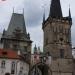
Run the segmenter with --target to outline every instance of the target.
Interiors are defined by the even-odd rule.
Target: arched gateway
[[[44,63],[39,63],[37,64],[36,64],[30,69],[29,74],[30,75],[51,75],[51,71],[48,66]]]

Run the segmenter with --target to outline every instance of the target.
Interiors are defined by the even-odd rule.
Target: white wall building
[[[0,49],[0,75],[5,75],[6,73],[10,73],[10,75],[28,75],[29,69],[29,64],[26,62],[25,61],[22,57],[23,56],[19,56],[17,53],[17,52],[9,50],[6,50]]]

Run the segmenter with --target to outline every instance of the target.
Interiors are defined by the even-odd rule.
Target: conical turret
[[[69,24],[72,25],[72,20],[71,16],[70,5],[69,8],[69,18],[68,16],[69,20]]]
[[[44,9],[43,20],[43,24],[45,21],[45,11]]]
[[[69,8],[69,18],[71,18],[71,14],[70,7]]]

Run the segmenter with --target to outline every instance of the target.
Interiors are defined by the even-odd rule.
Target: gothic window
[[[54,37],[52,38],[54,38],[54,42],[57,42],[57,33],[54,33]]]
[[[11,74],[15,74],[15,62],[12,62],[11,65]]]
[[[59,26],[59,32],[62,33],[63,33],[63,27],[61,26]]]
[[[57,27],[54,27],[53,30],[53,32],[57,32]]]
[[[5,68],[5,62],[4,59],[1,63],[1,68]]]
[[[60,49],[60,57],[63,58],[64,58],[64,49]]]

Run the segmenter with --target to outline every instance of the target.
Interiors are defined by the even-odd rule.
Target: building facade
[[[28,75],[29,69],[31,62],[31,52],[32,42],[30,38],[30,34],[28,33],[27,32],[25,23],[24,14],[20,14],[16,13],[13,12],[9,25],[7,30],[4,29],[3,33],[4,34],[0,35],[0,48],[4,50],[2,51],[4,51],[5,55],[2,55],[1,53],[0,57],[0,75],[4,75],[8,73],[11,75]],[[19,54],[21,54],[19,57],[17,53],[19,52]],[[2,65],[3,63],[3,67],[1,67]],[[3,52],[1,52],[2,54]]]
[[[57,74],[61,75],[59,74],[64,75],[72,75],[73,73],[73,64],[72,53],[72,49],[71,36],[71,32],[72,20],[70,11],[70,7],[69,10],[69,16],[65,17],[63,17],[62,12],[60,1],[61,0],[51,0],[51,3],[49,15],[47,19],[45,21],[45,15],[44,13],[42,27],[43,28],[44,36],[43,35],[44,39],[44,45],[43,50],[44,48],[44,53],[50,53],[52,59],[51,60],[51,65],[49,66],[52,72],[52,75],[59,75]]]
[[[8,73],[11,75],[28,75],[29,69],[29,65],[26,61],[26,59],[21,56],[23,55],[19,55],[21,54],[12,50],[8,50],[0,49],[0,75],[6,75]]]

